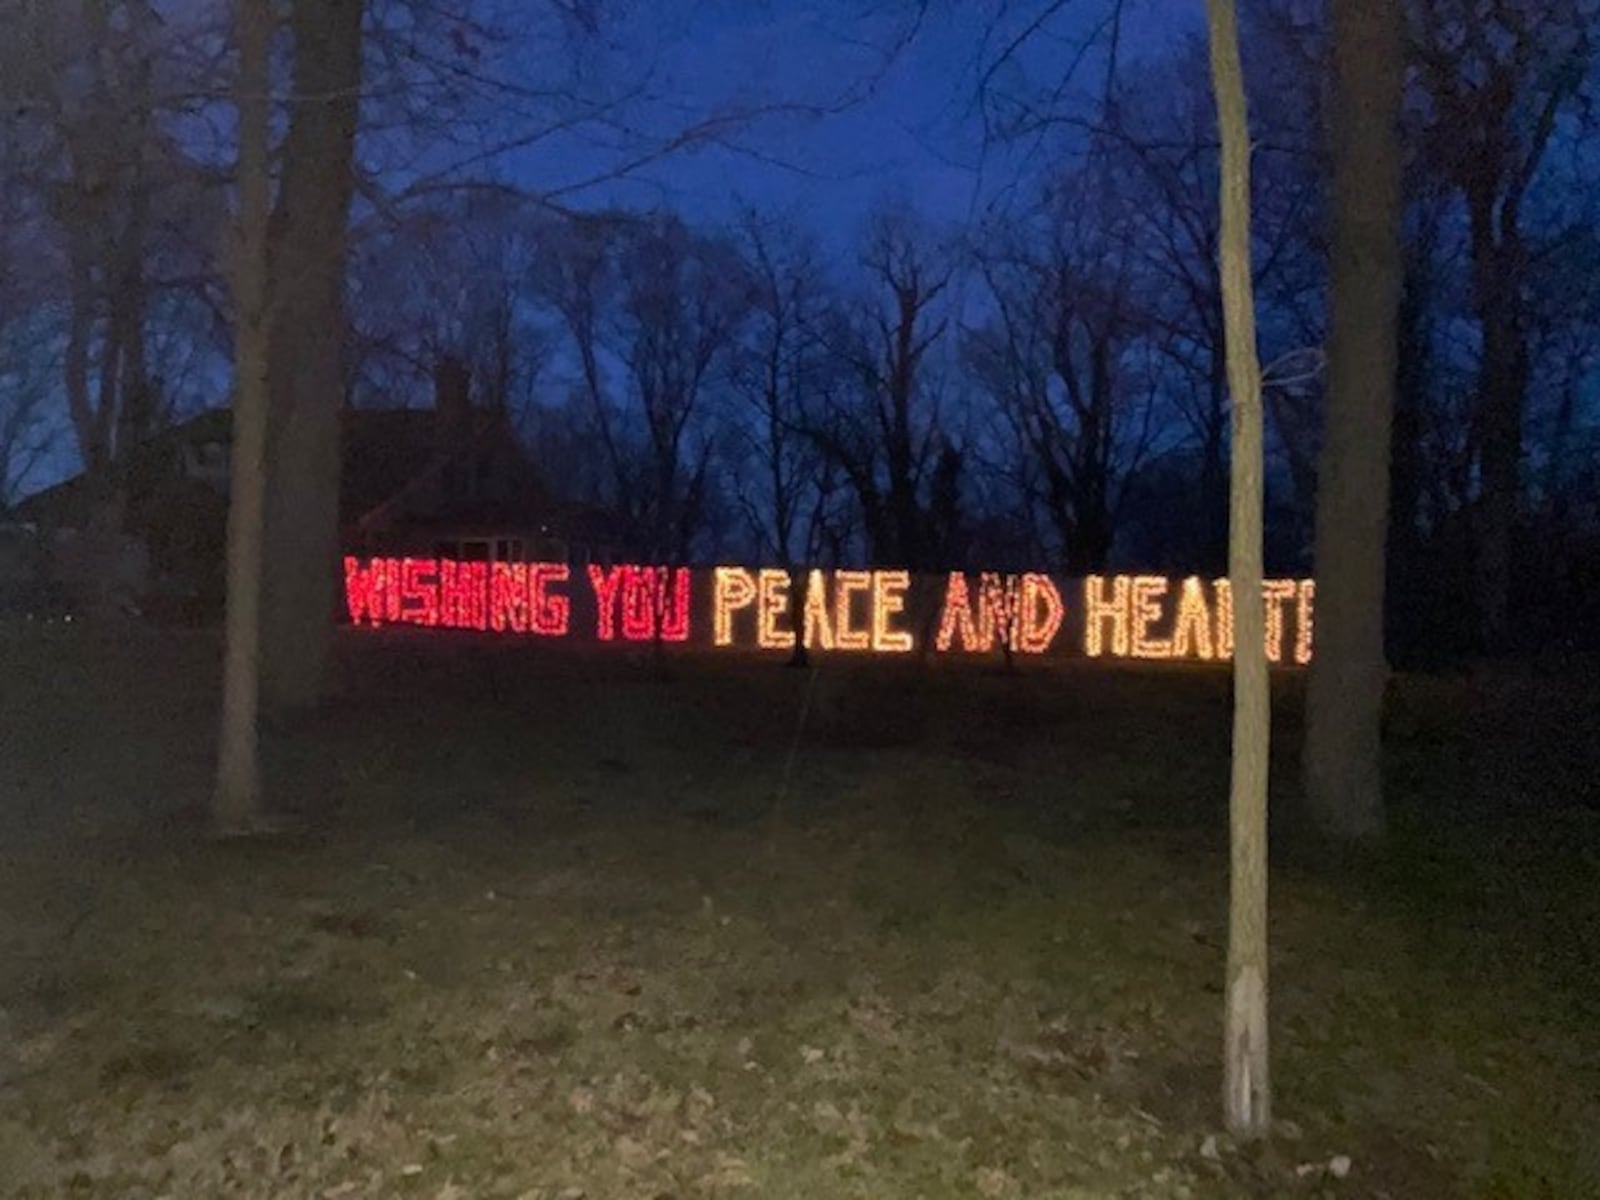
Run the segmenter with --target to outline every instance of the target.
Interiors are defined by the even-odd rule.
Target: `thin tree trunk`
[[[1201,502],[1203,507],[1201,529],[1203,544],[1198,566],[1207,573],[1226,569],[1227,524],[1225,423],[1227,419],[1225,363],[1221,367],[1214,360],[1207,384],[1208,408],[1201,469]]]
[[[790,584],[790,595],[799,599],[790,601],[795,631],[795,639],[792,653],[787,665],[792,668],[803,669],[810,667],[810,656],[806,638],[807,634],[805,616],[810,597],[810,569],[806,567],[799,568],[800,586],[798,590],[794,587],[797,570],[791,563],[786,569]]]
[[[273,23],[271,0],[238,0],[237,15],[240,60],[236,86],[239,127],[238,169],[240,206],[235,274],[236,314],[235,385],[228,534],[226,632],[221,733],[213,818],[220,834],[247,832],[260,815],[257,720],[259,696],[260,625],[268,374],[268,313],[267,248],[269,215],[270,57]]]
[[[1265,651],[1263,587],[1263,417],[1254,315],[1250,239],[1250,151],[1248,121],[1234,0],[1207,0],[1211,64],[1221,143],[1221,227],[1220,256],[1232,414],[1229,561],[1235,624],[1233,752],[1230,801],[1231,879],[1224,1054],[1224,1115],[1228,1130],[1242,1139],[1265,1136],[1271,1124],[1267,1006],[1267,771],[1270,729],[1269,683]]]
[[[267,494],[265,548],[275,575],[263,607],[262,699],[269,713],[290,713],[310,709],[322,699],[337,593],[340,463],[339,438],[345,387],[342,358],[345,329],[344,298],[348,216],[353,186],[353,154],[359,104],[363,0],[296,0],[292,9],[295,102],[283,153],[283,171],[272,243],[271,382],[267,457],[276,465]]]
[[[1307,796],[1313,818],[1325,833],[1345,842],[1374,838],[1383,830],[1380,722],[1387,671],[1384,649],[1385,544],[1402,267],[1400,253],[1401,159],[1398,141],[1403,67],[1401,13],[1392,0],[1335,0],[1331,8],[1335,75],[1334,226],[1332,243],[1328,393],[1316,515],[1317,645],[1308,688],[1304,765]]]
[[[1385,554],[1385,642],[1392,653],[1415,652],[1419,630],[1413,615],[1417,609],[1420,593],[1416,567],[1423,550],[1417,523],[1423,494],[1423,406],[1430,368],[1427,345],[1428,332],[1423,312],[1427,283],[1425,262],[1431,248],[1414,249],[1403,271],[1396,320],[1396,349],[1395,384],[1390,439],[1389,508]]]
[[[1508,649],[1512,565],[1521,489],[1522,427],[1528,378],[1526,339],[1515,295],[1493,299],[1483,319],[1483,347],[1479,405],[1479,464],[1481,484],[1478,518],[1477,572],[1480,637],[1483,649],[1494,654]],[[1502,271],[1486,270],[1495,280],[1479,289],[1515,289],[1521,286],[1518,254],[1501,253]]]

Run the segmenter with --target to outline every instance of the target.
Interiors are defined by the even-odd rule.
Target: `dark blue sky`
[[[909,39],[906,17],[918,0],[607,0],[608,19],[591,77],[602,88],[622,89],[647,79],[654,101],[627,109],[627,118],[654,144],[707,114],[786,104],[832,107],[845,97],[856,98],[832,116],[783,116],[737,125],[729,136],[744,152],[713,144],[662,158],[618,181],[560,196],[574,208],[669,206],[693,221],[713,225],[735,219],[742,205],[791,216],[848,263],[864,220],[879,203],[907,203],[936,225],[960,226],[1021,176],[1020,165],[1035,168],[1062,148],[1036,143],[984,146],[976,102],[979,76],[995,55],[1044,11],[1061,8],[1031,36],[1007,71],[1053,87],[1087,41],[1104,46],[1104,22],[1116,0],[928,0],[926,16]],[[605,173],[620,161],[615,148],[598,148],[586,137],[544,139],[525,151],[483,164],[520,185],[551,192]],[[1123,0],[1119,55],[1125,81],[1173,40],[1203,29],[1202,0]],[[548,41],[506,47],[499,74],[531,86],[560,77],[569,67]],[[39,487],[74,468],[71,438],[65,436],[29,483]],[[1100,87],[1106,59],[1093,49],[1079,60],[1074,85],[1086,92]],[[483,0],[516,15],[530,13],[526,0]],[[202,0],[171,0],[169,12],[207,12]],[[480,148],[459,143],[428,169]],[[520,132],[510,115],[499,133],[509,138]]]
[[[656,1],[639,7],[612,35],[621,44],[610,69],[626,75],[629,62],[651,61],[654,90],[700,113],[792,101],[825,106],[872,83],[870,93],[835,116],[762,120],[732,135],[749,153],[713,146],[673,156],[638,171],[630,182],[594,188],[567,198],[574,204],[668,205],[693,218],[714,222],[733,216],[741,203],[793,214],[834,247],[847,246],[875,203],[908,201],[935,222],[960,222],[1017,177],[1019,161],[1031,156],[1033,166],[1051,147],[1032,144],[985,147],[975,99],[981,70],[1043,11],[1057,7],[1048,0],[932,0],[927,16],[886,67],[880,48],[901,42],[913,0],[704,0],[699,4]],[[1102,35],[1113,0],[1070,0],[1027,41],[1027,51],[996,78],[1004,82],[1018,71],[1052,87],[1098,29]],[[1202,28],[1202,0],[1123,0],[1119,56],[1125,72],[1154,57],[1172,40]],[[557,189],[602,171],[611,158],[572,141],[541,144],[504,168],[521,183]],[[1103,79],[1105,58],[1092,50],[1078,64],[1074,87],[1094,91]],[[658,110],[640,116],[659,132],[681,127],[687,118]]]

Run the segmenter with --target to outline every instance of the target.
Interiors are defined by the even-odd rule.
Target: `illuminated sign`
[[[1225,661],[1233,655],[1233,596],[1228,580],[1137,575],[1093,576],[1071,582],[1040,573],[919,576],[903,570],[788,571],[727,566],[705,569],[632,565],[572,567],[559,563],[461,562],[445,559],[347,557],[344,561],[346,607],[352,624],[367,627],[406,625],[538,638],[698,645],[713,649],[789,651],[802,633],[808,648],[823,651],[904,655],[924,646],[939,654],[1077,655],[1094,659]],[[1267,580],[1263,587],[1266,652],[1272,663],[1304,665],[1312,658],[1314,581],[1308,580]]]

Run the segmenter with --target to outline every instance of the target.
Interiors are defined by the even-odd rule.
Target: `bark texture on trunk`
[[[1403,69],[1401,12],[1390,0],[1337,0],[1332,4],[1334,79],[1334,226],[1332,243],[1328,388],[1316,511],[1317,643],[1308,686],[1304,764],[1306,791],[1313,819],[1326,834],[1347,842],[1378,837],[1383,828],[1380,727],[1387,668],[1384,650],[1385,555],[1402,263],[1400,251],[1401,167],[1399,124]]]
[[[1267,1006],[1267,776],[1270,718],[1263,593],[1263,414],[1253,301],[1250,238],[1250,150],[1248,120],[1234,0],[1207,0],[1211,64],[1220,136],[1221,267],[1229,380],[1232,397],[1229,571],[1235,603],[1234,708],[1230,803],[1231,877],[1225,1013],[1223,1106],[1226,1126],[1237,1138],[1253,1138],[1267,1135],[1271,1123]]]
[[[220,834],[246,832],[259,815],[261,795],[258,749],[258,722],[263,513],[265,490],[265,443],[268,397],[268,231],[270,214],[269,149],[271,108],[268,94],[273,20],[271,0],[239,0],[236,10],[240,58],[236,85],[239,128],[238,173],[240,202],[234,283],[236,302],[235,383],[227,557],[226,637],[218,772],[213,802],[213,823]]]
[[[273,223],[270,393],[267,455],[272,467],[266,505],[266,557],[273,574],[263,605],[262,696],[269,713],[289,713],[314,707],[322,698],[337,590],[340,463],[339,439],[344,390],[342,349],[345,333],[344,295],[348,216],[353,186],[353,158],[361,77],[362,0],[295,0],[291,20],[294,44],[293,106],[284,148],[282,181]]]

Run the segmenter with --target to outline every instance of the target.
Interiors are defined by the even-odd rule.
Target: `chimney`
[[[434,370],[434,404],[436,412],[436,429],[439,442],[448,445],[459,441],[468,435],[471,429],[472,409],[470,394],[470,373],[467,366],[459,357],[446,354],[439,359]]]

